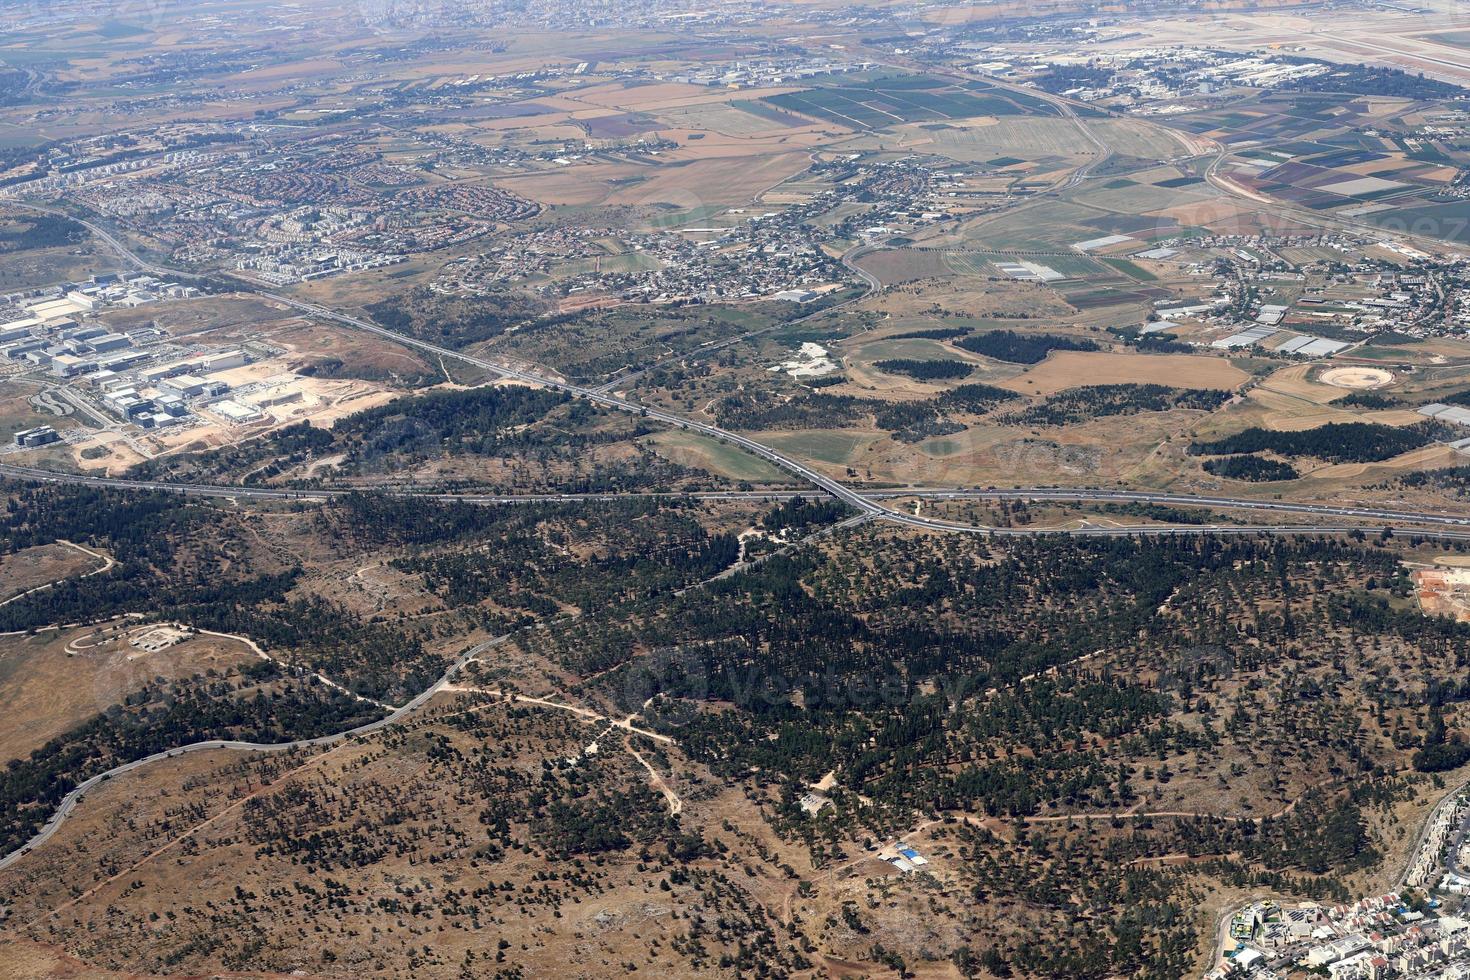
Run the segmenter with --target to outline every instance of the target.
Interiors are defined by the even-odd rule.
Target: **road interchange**
[[[382,337],[400,345],[477,368],[496,377],[543,387],[737,446],[851,507],[863,523],[879,520],[921,530],[1003,536],[1054,534],[1109,537],[1220,534],[1344,534],[1372,529],[1344,521],[1360,521],[1397,532],[1446,541],[1470,541],[1470,516],[1372,507],[1348,507],[1316,503],[1094,488],[1027,487],[1004,489],[930,488],[857,489],[846,485],[804,463],[744,435],[614,395],[608,385],[592,388],[420,340],[356,317],[278,293],[255,290],[256,295],[311,317]],[[907,513],[883,503],[894,499],[1107,503],[1219,508],[1305,515],[1314,520],[1301,524],[1160,524],[1050,528],[1005,528],[976,525]],[[276,752],[331,744],[391,725],[416,710],[451,683],[466,663],[505,638],[479,643],[459,657],[437,682],[389,715],[346,732],[276,745],[214,739],[166,750],[91,777],[69,792],[40,832],[20,848],[0,858],[1,871],[50,839],[88,791],[105,781],[160,760],[193,752],[231,749],[252,752]],[[174,492],[194,497],[254,501],[328,499],[356,492],[348,489],[305,489],[168,482],[85,475],[0,463],[0,478],[114,489]],[[784,500],[800,495],[802,491],[497,495],[485,493],[395,489],[380,492],[488,504],[599,501],[637,497],[694,498],[708,500]],[[59,210],[17,203],[19,207],[78,220],[128,264],[150,274],[167,277],[190,275],[145,261],[103,227]],[[1107,157],[1108,148],[1094,139],[1103,156],[1077,171],[1065,186],[1074,186]],[[1206,170],[1213,183],[1238,196],[1241,190],[1213,179],[1223,154]],[[871,288],[877,285],[870,275],[855,268]]]
[[[991,533],[1156,533],[1218,530],[1226,525],[1134,525],[1121,528],[1031,529],[1000,528],[921,517],[882,504],[894,500],[1120,504],[1231,509],[1279,514],[1302,514],[1334,522],[1333,532],[1366,528],[1336,525],[1344,521],[1359,521],[1408,533],[1428,533],[1429,528],[1463,529],[1470,537],[1470,515],[1205,495],[1194,495],[1157,491],[1092,488],[1028,487],[998,489],[928,488],[851,489],[844,486],[844,500],[859,499],[865,506],[854,508],[866,516],[920,528],[950,532]],[[712,501],[787,501],[810,493],[802,490],[567,493],[498,494],[493,492],[390,488],[368,491],[345,488],[293,488],[174,482],[85,475],[0,463],[0,476],[16,480],[123,490],[169,492],[194,497],[252,501],[328,500],[366,491],[439,501],[497,505],[552,503],[596,503],[627,499],[688,499]],[[1230,525],[1243,532],[1275,530],[1279,533],[1303,533],[1326,530],[1318,524],[1268,525]]]
[[[1030,488],[977,490],[920,488],[873,492],[852,488],[799,460],[747,436],[614,394],[608,385],[588,388],[548,374],[512,366],[409,336],[364,319],[278,293],[265,291],[241,280],[255,295],[310,317],[376,335],[397,344],[484,371],[492,376],[562,392],[607,408],[630,413],[741,448],[840,501],[862,515],[921,530],[971,534],[1064,533],[1083,535],[1219,533],[1229,529],[1239,533],[1338,533],[1359,528],[1339,526],[1341,520],[1380,522],[1384,528],[1458,541],[1470,535],[1457,530],[1419,530],[1411,525],[1470,529],[1470,514],[1443,514],[1370,507],[1342,507],[1304,502],[1187,495],[1137,490]],[[1302,514],[1321,519],[1321,523],[1294,525],[1148,525],[1039,529],[997,528],[945,520],[897,510],[882,501],[896,498],[1046,501],[1210,507]],[[0,464],[0,474],[22,479],[80,483],[121,488],[171,490],[202,496],[247,499],[322,497],[346,491],[303,491],[123,480],[70,475]],[[16,202],[16,206],[78,221],[116,253],[123,262],[155,276],[191,277],[189,273],[160,266],[139,256],[103,226],[53,208]],[[1041,98],[1056,105],[1100,151],[1098,157],[1079,169],[1061,189],[1077,184],[1110,155],[1112,149],[1083,124],[1068,101],[1041,94]],[[492,503],[544,500],[609,499],[609,495],[533,495],[515,497],[468,493],[431,495],[437,498]],[[843,262],[860,273],[871,291],[882,286],[852,263],[856,253],[845,253]],[[707,499],[736,499],[736,493],[700,494]],[[1212,178],[1222,153],[1206,171]],[[1239,196],[1244,191],[1227,185],[1224,189]]]

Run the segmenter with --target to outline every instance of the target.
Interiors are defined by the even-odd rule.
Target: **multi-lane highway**
[[[476,367],[495,376],[562,391],[603,406],[632,413],[735,445],[847,504],[868,521],[879,519],[929,531],[1010,536],[1055,533],[1085,536],[1346,533],[1364,528],[1355,521],[1430,538],[1470,542],[1470,516],[1372,507],[1347,507],[1313,503],[1092,488],[1015,488],[1009,489],[921,488],[873,491],[853,489],[799,461],[744,435],[615,396],[605,386],[594,389],[413,338],[365,320],[277,293],[259,292],[262,297],[307,315],[380,336],[398,344]],[[1095,526],[1056,528],[995,528],[927,517],[899,510],[884,502],[900,498],[930,500],[1016,500],[1046,502],[1122,503],[1219,508],[1306,515],[1302,524],[1238,524]],[[500,640],[493,640],[465,652],[438,681],[408,703],[378,721],[339,734],[277,745],[217,740],[184,746],[129,763],[85,781],[66,796],[42,830],[22,847],[0,858],[2,870],[50,838],[88,791],[104,781],[165,758],[191,752],[226,749],[262,752],[326,745],[389,725],[419,708],[445,686],[470,659]],[[124,489],[170,491],[194,496],[248,500],[324,499],[352,492],[344,489],[307,490],[136,480],[66,473],[0,463],[0,476],[23,480]],[[552,494],[508,495],[397,490],[389,492],[490,504],[541,501],[594,501],[620,498],[639,494]],[[85,220],[80,222],[134,268],[163,277],[188,275],[143,260],[105,229]],[[717,492],[690,495],[706,499],[785,499],[797,495],[795,491]],[[1077,182],[1102,160],[1096,160],[1073,176]],[[64,215],[54,209],[35,207],[37,211]],[[1105,160],[1108,147],[1099,146]]]
[[[1416,530],[1405,526],[1470,527],[1470,514],[1417,513],[1387,509],[1339,507],[1319,504],[1093,489],[1024,488],[1013,490],[921,490],[874,494],[853,489],[803,462],[747,436],[659,408],[643,405],[602,389],[578,385],[555,376],[505,364],[400,333],[367,320],[278,293],[263,291],[241,282],[259,296],[311,317],[382,337],[397,344],[468,365],[495,376],[563,392],[608,408],[631,413],[734,445],[762,459],[852,507],[857,512],[915,528],[952,533],[1002,533],[995,528],[939,519],[894,509],[883,502],[895,496],[924,496],[1093,502],[1129,502],[1170,505],[1220,507],[1296,513],[1319,519],[1321,523],[1272,527],[1244,525],[1248,532],[1276,533],[1340,530],[1343,519],[1378,522],[1398,530]],[[67,475],[0,465],[0,472],[19,477],[123,487],[176,490],[205,496],[244,498],[286,498],[307,496],[296,491],[126,481]],[[189,276],[144,260],[104,228],[84,219],[79,221],[117,253],[122,260],[155,276]],[[1224,527],[1197,525],[1148,525],[1133,529],[1082,527],[1064,531],[1075,534],[1147,533],[1151,534],[1220,532]],[[466,494],[463,499],[497,502],[513,499],[578,499],[560,496],[512,498]],[[1098,146],[1104,160],[1109,148],[1088,131],[1067,105],[1061,108]],[[65,214],[52,208],[17,205],[52,214]],[[1077,173],[1084,175],[1102,160],[1095,160]],[[1460,539],[1457,531],[1440,535]]]
[[[999,489],[955,488],[843,489],[869,506],[858,509],[867,516],[939,531],[979,533],[1030,534],[1206,533],[1231,527],[1241,532],[1298,533],[1386,527],[1411,533],[1427,533],[1429,529],[1456,529],[1455,540],[1470,535],[1470,515],[1373,507],[1352,507],[1314,503],[1097,488],[1024,487]],[[1001,529],[918,516],[884,504],[893,500],[933,501],[1018,501],[1032,503],[1132,503],[1163,506],[1209,508],[1283,514],[1300,514],[1320,520],[1302,524],[1260,525],[1146,525],[1107,527]],[[87,486],[112,489],[163,491],[198,497],[252,501],[327,500],[360,491],[342,488],[300,489],[154,481],[85,475],[0,463],[0,476],[24,481]],[[547,503],[593,503],[635,498],[776,501],[787,501],[810,491],[787,490],[676,492],[643,492],[499,494],[473,491],[443,492],[430,489],[387,488],[373,492],[488,505]]]
[[[906,526],[945,532],[991,533],[991,528],[926,517],[893,509],[879,499],[847,486],[807,464],[744,435],[654,407],[645,406],[610,393],[581,386],[562,379],[503,364],[392,331],[377,324],[276,293],[264,293],[260,295],[305,314],[376,335],[439,357],[457,360],[500,377],[561,391],[603,406],[635,414],[740,447],[858,510]],[[1090,489],[1073,491],[1049,490],[986,491],[994,500],[1007,493],[1014,499],[1067,499],[1103,502],[1112,501],[1211,506],[1229,506],[1312,514],[1339,521],[1343,518],[1412,523],[1470,525],[1470,515],[1419,514],[1377,509],[1344,508],[1284,501],[1267,502]],[[1178,533],[1200,533],[1197,525],[1179,526]],[[1074,533],[1105,533],[1107,529],[1083,529]],[[222,496],[221,488],[210,488],[208,492]],[[1156,525],[1151,533],[1163,533]],[[936,491],[941,494],[961,491]]]

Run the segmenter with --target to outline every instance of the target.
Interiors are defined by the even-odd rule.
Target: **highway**
[[[406,347],[475,367],[497,377],[560,391],[605,407],[633,414],[740,447],[853,508],[856,512],[918,529],[951,533],[1039,533],[966,524],[897,511],[882,502],[885,498],[851,488],[799,460],[741,434],[655,407],[642,405],[602,389],[581,386],[553,376],[500,363],[393,331],[376,323],[278,293],[257,290],[256,295],[313,318],[369,333]],[[1277,501],[1253,501],[1219,497],[1196,497],[1140,491],[1034,489],[986,491],[975,499],[1070,500],[1084,502],[1130,502],[1171,505],[1228,507],[1304,514],[1336,522],[1346,519],[1382,522],[1399,531],[1404,523],[1470,527],[1470,514],[1461,516]],[[22,473],[23,468],[0,466],[0,472],[23,478],[92,483],[96,485],[176,490],[203,496],[262,499],[272,497],[289,499],[327,495],[322,493],[194,485],[188,487],[36,472]],[[153,264],[139,257],[107,230],[88,220],[75,218],[114,250],[126,262],[155,276],[188,278],[188,274]],[[1124,533],[1216,533],[1223,528],[1209,525],[1150,525],[1132,529],[1080,528],[1063,532],[1084,535]],[[1064,102],[1060,110],[1098,146],[1101,157],[1073,173],[1069,186],[1086,178],[1091,169],[1106,159],[1109,151]],[[1249,533],[1286,533],[1329,532],[1325,525],[1279,527],[1243,526]],[[16,205],[49,214],[73,217],[52,208]],[[462,495],[460,499],[500,502],[507,498]],[[975,491],[932,491],[937,495],[967,493]],[[1443,538],[1459,540],[1459,534],[1442,533]],[[915,491],[902,491],[897,496],[912,496]]]
[[[1284,514],[1302,514],[1336,521],[1353,520],[1400,528],[1409,525],[1470,529],[1470,515],[1285,501],[1182,494],[1159,491],[1040,487],[994,489],[944,488],[898,488],[878,490],[843,489],[866,504],[859,512],[882,519],[940,531],[992,533],[1007,530],[920,517],[881,504],[898,498],[932,501],[1007,501],[1077,503],[1134,503],[1151,505],[1233,509]],[[343,488],[299,489],[153,481],[83,475],[0,463],[0,476],[24,481],[127,490],[171,492],[193,497],[231,499],[243,501],[326,500],[359,492]],[[500,494],[468,491],[442,492],[431,490],[384,489],[375,493],[491,505],[546,503],[593,503],[629,499],[689,499],[719,501],[786,501],[805,494],[800,490],[747,491],[562,493]],[[1320,529],[1314,525],[1280,526],[1300,533]],[[1240,525],[1243,531],[1263,530],[1262,526]],[[1179,525],[1179,531],[1202,525]],[[1038,529],[1021,533],[1045,533]]]
[[[498,363],[391,331],[374,323],[277,293],[259,292],[262,297],[315,318],[376,335],[401,345],[470,365],[498,377],[544,387],[736,445],[848,505],[866,520],[878,519],[922,530],[1004,536],[1059,534],[1106,537],[1217,534],[1333,534],[1365,529],[1341,521],[1368,521],[1398,532],[1449,541],[1470,541],[1470,517],[1375,508],[1105,489],[1020,488],[987,490],[929,488],[865,491],[851,488],[793,458],[738,433],[546,375]],[[1321,519],[1311,524],[1229,525],[1155,525],[1061,528],[994,528],[908,514],[887,506],[881,501],[915,497],[931,500],[1010,500],[1146,504],[1226,508],[1302,514]],[[50,839],[87,792],[105,781],[157,761],[192,752],[231,749],[253,752],[275,752],[328,745],[393,724],[412,713],[447,685],[469,660],[506,639],[502,636],[473,647],[456,660],[439,680],[406,704],[378,720],[342,733],[280,744],[212,740],[175,748],[126,764],[86,780],[66,796],[43,828],[26,844],[0,859],[0,871]],[[0,475],[22,480],[123,489],[171,491],[192,496],[246,500],[324,499],[350,492],[345,490],[301,490],[145,481],[64,473],[0,463]],[[444,500],[492,503],[615,499],[638,494],[541,495],[499,495],[394,491]],[[160,277],[190,277],[141,259],[106,230],[89,221],[79,221],[134,267]],[[757,493],[719,492],[690,495],[706,499],[781,499],[797,495],[793,492]],[[1074,174],[1067,186],[1081,182],[1100,159]],[[53,209],[17,204],[37,211],[74,217]]]

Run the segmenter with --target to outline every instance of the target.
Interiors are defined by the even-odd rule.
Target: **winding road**
[[[1306,503],[1099,489],[1022,488],[1006,490],[924,489],[872,492],[853,489],[792,457],[741,434],[612,394],[607,385],[594,389],[530,370],[513,367],[396,332],[369,321],[244,283],[260,297],[313,318],[376,335],[400,345],[477,368],[499,378],[539,386],[735,445],[852,507],[859,516],[939,532],[1021,536],[1049,533],[1088,536],[1347,533],[1365,528],[1338,523],[1346,519],[1379,522],[1387,529],[1443,540],[1470,540],[1470,515],[1463,516]],[[944,500],[1015,500],[1134,503],[1219,507],[1302,514],[1322,519],[1307,525],[1157,525],[1036,529],[985,527],[906,513],[885,505],[884,500],[915,497]],[[120,766],[82,782],[66,796],[41,830],[27,844],[0,858],[2,871],[51,838],[88,791],[105,781],[158,761],[194,752],[230,749],[251,752],[276,752],[329,745],[391,725],[415,711],[450,684],[467,662],[508,638],[499,637],[476,645],[460,656],[436,682],[407,703],[379,719],[342,733],[277,744],[211,740],[170,749]],[[127,489],[162,490],[197,496],[246,500],[317,499],[348,493],[343,490],[310,491],[141,481],[63,473],[0,463],[0,475],[25,480]],[[100,225],[57,209],[8,201],[13,206],[77,220],[134,268],[159,277],[196,278],[191,274],[145,261]],[[478,494],[426,494],[432,498],[494,503],[557,500],[607,500],[623,494],[502,496]],[[1075,187],[1112,153],[1066,104],[1061,110],[1099,150],[1099,156],[1073,173],[1058,189]],[[713,493],[696,495],[705,499],[780,498],[782,494]],[[1219,188],[1241,197],[1243,190],[1215,176],[1219,157],[1206,173]],[[876,282],[849,262],[871,288]],[[1430,525],[1429,530],[1405,525]]]
[[[232,740],[207,740],[165,750],[116,767],[85,780],[65,796],[41,830],[22,846],[0,858],[0,870],[4,870],[50,839],[91,789],[114,778],[163,760],[201,751],[232,750],[261,753],[327,746],[392,725],[416,711],[442,690],[449,686],[457,674],[470,661],[508,640],[509,636],[498,636],[473,646],[458,657],[437,681],[399,708],[376,720],[339,733],[281,743],[260,743]]]

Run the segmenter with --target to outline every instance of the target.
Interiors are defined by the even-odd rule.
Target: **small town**
[[[1470,880],[1464,871],[1470,858],[1470,791],[1463,789],[1446,798],[1431,815],[1398,889],[1345,905],[1257,901],[1229,916],[1223,928],[1224,951],[1219,964],[1206,975],[1206,980],[1279,980],[1304,970],[1342,980],[1464,980],[1470,976]]]

